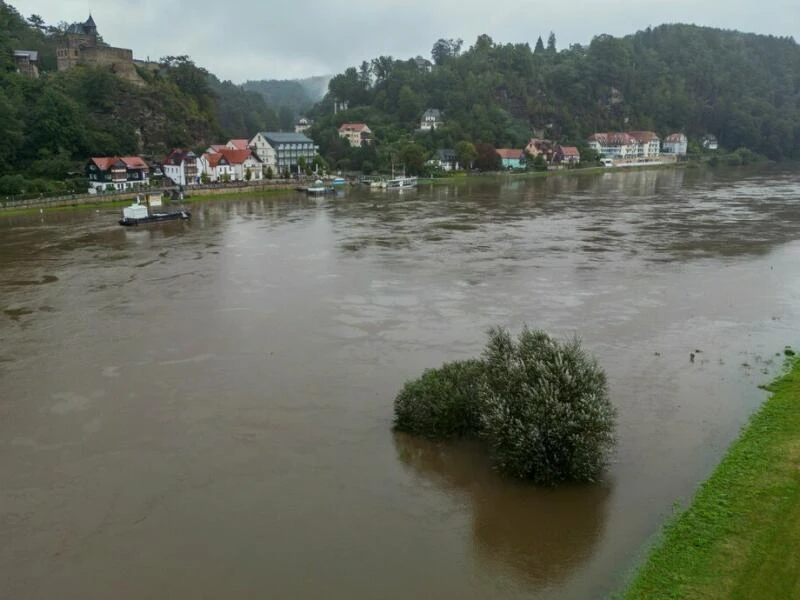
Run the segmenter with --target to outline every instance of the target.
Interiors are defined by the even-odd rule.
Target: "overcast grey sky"
[[[605,33],[619,36],[664,23],[680,22],[800,38],[800,0],[565,0],[561,2],[529,0],[294,0],[238,0],[231,2],[215,0],[6,0],[27,17],[34,13],[42,16],[47,23],[84,21],[91,10],[101,35],[111,45],[132,48],[136,58],[189,54],[195,62],[221,77],[239,83],[248,79],[295,78],[336,73],[382,54],[405,59],[419,54],[428,57],[433,43],[440,38],[462,38],[467,48],[484,32],[496,42],[529,42],[532,46],[540,34],[545,41],[551,29],[556,35],[559,49],[574,43],[587,44],[594,35]]]

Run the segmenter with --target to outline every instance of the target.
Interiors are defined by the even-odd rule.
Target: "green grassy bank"
[[[120,209],[131,204],[135,195],[126,199],[104,200],[78,200],[73,204],[67,204],[48,206],[36,206],[16,208],[11,208],[0,210],[0,218],[5,217],[32,214],[43,212],[85,211],[89,209],[107,210],[112,209]],[[245,199],[256,197],[287,195],[296,194],[295,190],[287,187],[279,188],[262,188],[232,192],[211,193],[197,194],[190,191],[183,201],[166,201],[168,207],[170,203],[175,205],[196,203],[217,200]]]
[[[648,599],[742,599],[786,600],[800,598],[800,360],[793,359],[789,371],[767,388],[773,394],[756,414],[707,482],[702,485],[689,508],[666,526],[660,541],[640,568],[622,597],[629,600]]]

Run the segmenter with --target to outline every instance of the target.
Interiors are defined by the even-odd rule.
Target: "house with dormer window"
[[[165,159],[163,162],[164,175],[170,179],[176,185],[184,186],[191,185],[197,185],[200,181],[200,174],[202,173],[197,155],[193,152],[182,149],[174,149]]]
[[[361,147],[372,143],[372,132],[368,126],[364,123],[343,123],[339,128],[338,132],[340,138],[347,139],[351,147]]]
[[[686,156],[688,149],[688,140],[685,134],[681,133],[672,133],[665,138],[663,142],[662,149],[663,153],[681,156]]]
[[[427,131],[436,129],[440,127],[444,124],[443,114],[439,109],[433,108],[429,108],[422,115],[420,123],[420,130]]]
[[[85,167],[85,172],[89,182],[90,193],[112,190],[117,191],[124,191],[149,184],[149,174],[150,170],[146,162],[138,156],[114,156],[110,157],[92,157]]]

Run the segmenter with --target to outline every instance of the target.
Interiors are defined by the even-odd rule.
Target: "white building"
[[[231,181],[259,181],[263,179],[263,166],[260,160],[254,156],[250,149],[233,149],[226,147],[221,148],[217,146],[217,150],[208,152],[201,157],[202,172],[208,175],[212,181],[221,180],[226,174]]]
[[[659,157],[661,153],[661,140],[653,131],[632,131],[627,133],[637,142],[638,146],[636,150],[636,158],[648,160]]]
[[[311,165],[315,157],[317,149],[312,140],[302,134],[283,132],[258,132],[250,142],[249,146],[265,168],[272,168],[276,176],[287,170],[293,173],[299,171],[299,162],[302,157],[307,165]]]
[[[214,182],[230,180],[231,182],[235,177],[235,172],[233,166],[231,166],[225,156],[217,152],[206,152],[199,159],[201,173],[207,176],[210,182]]]
[[[709,134],[703,137],[702,146],[705,150],[718,150],[719,146],[717,139],[714,135]]]
[[[439,109],[429,108],[423,114],[420,123],[420,129],[426,131],[433,129],[436,129],[444,124],[443,116]]]
[[[686,156],[688,149],[688,138],[682,133],[672,133],[665,138],[663,142],[662,151],[663,153],[681,156]]]
[[[634,131],[632,132],[619,132],[595,133],[588,138],[588,146],[599,154],[601,158],[630,161],[639,160],[651,160],[660,157],[661,151],[661,140],[654,132],[642,131]]]
[[[170,179],[177,185],[185,186],[199,183],[199,176],[201,171],[198,157],[193,152],[180,149],[174,149],[163,162],[164,175]]]
[[[310,119],[302,117],[297,120],[294,127],[295,133],[303,133],[311,128],[314,122]]]
[[[630,159],[638,156],[638,143],[633,137],[626,133],[618,133],[596,133],[591,135],[588,139],[588,147],[597,152],[601,158],[618,159]]]
[[[249,146],[249,140],[245,139],[232,139],[227,142],[226,147],[233,150],[247,150]]]
[[[347,139],[351,147],[361,147],[370,144],[372,141],[372,132],[368,126],[364,123],[343,123],[338,130],[339,137]]]
[[[89,183],[89,193],[103,192],[111,189],[118,191],[122,191],[148,185],[149,181],[150,168],[142,158],[137,156],[92,157],[86,166],[85,170]]]

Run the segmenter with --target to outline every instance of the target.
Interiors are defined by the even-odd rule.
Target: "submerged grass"
[[[800,360],[792,359],[788,372],[768,387],[772,395],[754,417],[707,482],[702,485],[689,508],[666,526],[660,542],[640,568],[623,597],[630,600],[647,599],[755,599],[784,600],[800,598]]]

